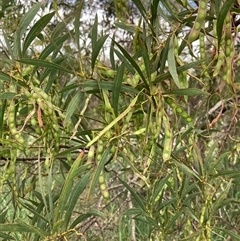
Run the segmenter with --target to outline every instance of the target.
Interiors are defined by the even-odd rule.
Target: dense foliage
[[[0,237],[4,240],[172,240],[240,240],[240,164],[239,115],[240,65],[238,17],[240,2],[235,0],[163,1],[159,0],[145,1],[138,0],[102,1],[97,6],[95,1],[66,1],[38,2],[30,1],[25,4],[18,1],[4,1],[0,13],[1,34],[0,39],[0,158],[0,187],[1,195],[0,218]],[[99,13],[92,18],[94,11]]]

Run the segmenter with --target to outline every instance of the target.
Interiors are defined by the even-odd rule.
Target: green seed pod
[[[134,73],[136,74],[133,76],[133,87],[136,87],[137,86],[139,82],[141,77],[140,76],[138,73]]]
[[[199,3],[198,13],[196,19],[188,37],[189,44],[190,43],[191,43],[197,39],[200,33],[201,27],[204,26],[205,19],[207,14],[207,0],[200,0]]]
[[[205,41],[204,37],[205,37],[203,33],[200,33],[199,39],[200,43],[200,55],[201,59],[205,59],[206,57],[205,51],[206,53],[205,46]],[[207,65],[205,61],[203,61],[201,65],[202,65],[203,72],[206,77],[210,78],[210,76],[207,70]]]
[[[101,162],[102,155],[103,154],[97,154],[96,160],[99,162],[100,160]]]
[[[105,72],[106,76],[111,77],[109,78],[114,78],[114,77],[116,73],[116,71],[110,69]]]
[[[104,184],[105,180],[104,176],[100,175],[99,177],[99,181],[98,179],[100,185],[103,184]]]
[[[106,185],[104,183],[100,185],[100,187],[101,191],[105,191],[106,189]]]
[[[116,151],[116,147],[113,145],[110,151],[112,154],[115,154]]]
[[[35,129],[35,131],[38,135],[42,135],[42,130],[38,125]]]
[[[56,122],[52,124],[52,126],[55,131],[59,131],[59,125],[55,123],[58,123]]]
[[[178,114],[180,114],[184,111],[179,107],[178,107],[175,109]]]
[[[104,101],[104,105],[105,111],[112,113],[113,113],[113,109],[111,105],[108,97],[107,92],[106,90],[102,89],[102,93]]]
[[[143,72],[145,70],[145,66],[144,61],[140,66],[141,71]]]
[[[15,126],[15,118],[14,114],[9,114],[8,119],[9,126],[12,125],[14,125],[11,127]]]
[[[30,66],[28,66],[23,70],[22,75],[23,76],[25,76],[31,73],[34,67],[35,66],[28,65]]]
[[[41,96],[43,99],[48,100],[49,100],[49,98],[48,94],[41,89],[42,88],[34,87],[33,89],[37,95]]]
[[[95,152],[95,147],[96,146],[92,145],[89,150],[88,155],[88,161],[89,163],[92,162],[93,158],[94,160]]]
[[[110,194],[109,194],[108,190],[104,190],[106,191],[102,191],[102,194],[105,200],[108,200],[110,198]]]
[[[156,79],[157,75],[157,71],[156,71],[152,73],[151,76],[151,81],[154,81]]]
[[[98,154],[102,154],[104,149],[103,145],[98,145],[98,149],[97,150]]]
[[[216,63],[213,75],[214,77],[218,75],[225,61],[225,55],[223,51],[221,50],[218,55],[217,65]]]
[[[10,130],[12,135],[14,135],[17,139],[19,136],[19,134],[17,134],[18,132],[16,128],[11,128]],[[18,135],[18,136],[17,137],[17,135]]]

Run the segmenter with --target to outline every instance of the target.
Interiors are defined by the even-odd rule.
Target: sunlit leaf
[[[54,12],[47,14],[38,20],[31,29],[26,37],[23,45],[22,56],[24,56],[26,51],[32,42],[41,32],[46,26],[50,21],[54,15],[56,13]]]

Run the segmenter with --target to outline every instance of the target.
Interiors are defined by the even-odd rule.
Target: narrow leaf
[[[218,208],[220,208],[223,203],[227,198],[227,196],[229,192],[232,185],[232,178],[228,183],[226,188],[224,188],[226,189],[222,191],[214,203],[213,203],[211,211],[212,215],[214,215]],[[230,198],[229,201],[230,202],[231,202]]]
[[[177,161],[174,159],[173,160],[174,162],[179,169],[185,173],[189,175],[191,175],[195,177],[199,180],[201,181],[201,179],[196,173],[183,163],[181,163]]]
[[[46,47],[44,49],[41,53],[39,57],[39,59],[42,59],[43,60],[49,56],[53,51],[58,50],[59,50],[60,46],[70,37],[72,32],[68,32],[68,33],[58,38],[53,41]]]
[[[80,102],[83,101],[84,93],[82,92],[77,92],[70,102],[66,111],[66,116],[64,122],[67,123],[68,123],[68,122],[74,113],[75,111],[79,106]]]
[[[94,93],[99,93],[101,89],[103,89],[111,91],[113,90],[113,87],[114,83],[109,81],[105,81],[101,80],[100,82],[96,80],[90,80],[85,82],[84,82],[77,85],[73,84],[74,85],[64,87],[61,91],[62,93],[76,88],[80,86],[87,92],[90,88]],[[137,90],[130,86],[124,85],[122,85],[121,92],[128,93],[138,94],[138,90]]]
[[[204,95],[208,95],[210,94],[200,89],[191,88],[187,88],[185,89],[181,89],[173,90],[167,93],[164,93],[165,96],[165,94],[172,95],[182,95],[191,96]]]
[[[219,231],[224,233],[227,234],[233,238],[232,240],[236,241],[240,241],[240,235],[237,233],[235,233],[227,229],[221,228],[217,228],[219,227],[214,226],[214,228],[216,231],[216,233],[219,233]]]
[[[104,35],[106,36],[102,36],[96,43],[93,49],[92,54],[91,64],[92,70],[94,69],[95,65],[95,63],[99,54],[99,53],[103,46],[105,42],[108,37],[108,35]]]
[[[138,73],[142,79],[144,83],[147,90],[149,91],[149,86],[146,80],[146,79],[137,63],[135,61],[125,49],[115,41],[115,43],[120,50],[123,54],[125,58],[129,61]]]
[[[60,65],[59,65],[55,63],[50,62],[38,59],[33,59],[23,58],[17,61],[19,61],[19,62],[27,64],[36,66],[41,67],[46,67],[46,68],[58,70],[63,72],[72,73],[73,75],[73,71],[65,68]]]
[[[6,92],[4,93],[0,93],[0,99],[11,99],[18,94],[10,92]]]
[[[24,33],[29,26],[32,20],[34,19],[37,14],[37,13],[41,7],[41,3],[36,3],[38,4],[34,4],[32,8],[25,14],[23,16],[20,21],[19,26],[19,31],[20,39]]]
[[[168,65],[169,71],[175,83],[178,87],[179,88],[180,88],[180,84],[177,72],[176,61],[175,62],[174,47],[174,35],[172,35],[170,39],[169,45],[168,58]]]
[[[128,192],[129,190],[131,194],[141,209],[144,211],[146,210],[146,207],[145,206],[143,197],[139,196],[134,190],[134,189],[130,187],[127,183],[119,178],[120,182],[128,189]]]
[[[167,182],[170,176],[171,175],[167,175],[166,177],[161,180],[157,182],[154,188],[154,192],[152,196],[153,203],[154,202],[156,202],[156,200],[159,196],[160,195],[162,190],[164,186]]]
[[[118,116],[118,106],[119,98],[121,90],[123,78],[124,73],[125,65],[126,64],[122,63],[117,71],[117,73],[114,80],[113,91],[112,95],[113,107],[115,115]]]
[[[89,199],[91,194],[92,194],[97,183],[100,175],[104,168],[104,165],[108,162],[110,158],[110,154],[112,153],[110,153],[112,146],[113,145],[109,145],[102,155],[102,157],[97,166],[95,170],[94,174],[90,183],[90,185],[89,190],[87,195],[87,199]]]
[[[76,228],[75,227],[75,226],[89,218],[89,217],[94,216],[104,218],[106,218],[104,214],[104,213],[101,212],[96,210],[92,210],[88,212],[89,213],[83,214],[81,215],[74,220],[70,227],[70,229]]]
[[[136,6],[140,12],[142,17],[143,17],[146,22],[148,25],[148,26],[151,30],[154,36],[155,31],[154,33],[154,31],[153,27],[150,22],[149,19],[149,17],[147,11],[140,0],[133,0],[133,2]]]
[[[142,46],[142,55],[144,62],[145,69],[147,78],[150,83],[151,80],[151,76],[150,63],[149,54],[147,50],[146,46]]]
[[[20,219],[18,219],[15,221],[23,227],[21,228],[25,228],[28,229],[28,232],[35,233],[41,236],[41,237],[45,237],[49,235],[49,233],[43,230],[31,225]]]
[[[32,229],[26,226],[21,225],[23,224],[15,223],[6,223],[4,224],[0,224],[0,228],[1,232],[16,232],[14,233],[19,232],[33,232],[33,234],[35,230]]]
[[[233,4],[235,0],[228,0],[226,1],[225,1],[220,11],[218,16],[217,17],[217,25],[216,29],[217,31],[218,45],[218,50],[220,47],[222,35],[222,32],[223,26],[225,19],[226,16]]]
[[[203,62],[207,61],[210,58],[205,58],[207,59],[198,60],[194,62],[180,66],[177,67],[177,72],[180,73],[178,72],[183,72],[187,70],[196,66],[197,66]],[[158,76],[152,83],[158,83],[164,80],[169,79],[170,76],[171,78],[171,76],[170,72],[165,72],[167,73],[163,73]]]
[[[24,40],[22,55],[24,55],[26,51],[32,42],[41,32],[50,21],[54,15],[55,13],[56,12],[52,12],[40,18],[34,25],[31,29],[26,37],[25,42]]]
[[[61,220],[65,212],[66,207],[71,191],[73,187],[75,175],[78,168],[79,167],[83,157],[84,152],[80,153],[76,160],[73,163],[70,170],[69,171],[67,177],[65,181],[59,197],[57,209],[56,207],[54,217],[54,223],[56,227],[58,221]],[[55,226],[54,228],[56,228]]]
[[[66,231],[69,225],[70,220],[73,213],[73,210],[76,204],[79,199],[80,194],[84,191],[86,187],[89,182],[90,174],[91,176],[92,172],[89,172],[83,176],[76,184],[71,193],[69,198],[67,208],[65,214],[64,220]]]
[[[91,38],[92,46],[92,51],[93,51],[95,46],[97,42],[98,36],[98,15],[96,14],[94,22],[91,33],[92,34]]]

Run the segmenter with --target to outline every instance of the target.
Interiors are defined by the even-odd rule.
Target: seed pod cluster
[[[207,14],[207,0],[200,0],[199,3],[198,12],[193,26],[188,37],[189,44],[196,40],[199,36],[201,29],[204,25],[206,16]]]
[[[105,178],[104,173],[104,172],[102,169],[98,179],[99,187],[102,195],[104,199],[108,200],[110,197],[109,191],[108,191]],[[100,140],[98,141],[96,157],[97,163],[99,163],[101,161],[104,149],[104,145],[102,140]]]
[[[55,108],[49,96],[40,88],[33,86],[30,94],[28,92],[27,95],[28,97],[32,103],[32,104],[37,106],[37,123],[36,125],[36,120],[34,116],[31,118],[31,123],[35,129],[37,134],[43,134],[46,149],[53,148],[56,154],[57,153],[58,153],[60,142],[60,130],[58,122],[58,119],[55,112]]]
[[[32,116],[30,122],[35,131],[36,134],[41,135],[42,135],[42,130],[39,126],[38,122],[35,116]]]

